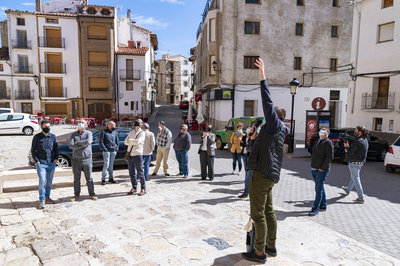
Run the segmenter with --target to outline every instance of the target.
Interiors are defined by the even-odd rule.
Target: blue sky
[[[150,30],[157,34],[159,42],[159,49],[157,57],[159,57],[163,54],[168,53],[172,55],[180,54],[188,57],[190,48],[195,46],[196,40],[196,34],[197,28],[201,20],[201,15],[205,6],[206,0],[89,0],[89,4],[104,5],[119,7],[118,16],[126,16],[127,9],[131,9],[133,17],[137,24]],[[0,20],[6,19],[5,10],[9,9],[35,11],[35,0],[0,0]],[[49,2],[46,0],[42,0],[42,2]]]

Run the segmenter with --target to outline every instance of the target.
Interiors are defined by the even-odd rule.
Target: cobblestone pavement
[[[315,217],[307,217],[315,196],[313,182],[310,171],[310,158],[295,158],[293,159],[284,159],[281,182],[274,188],[274,204],[288,211],[285,215],[289,217],[296,217],[303,216],[318,223],[400,259],[400,173],[391,174],[386,172],[382,162],[368,161],[361,170],[362,183],[364,190],[366,203],[362,205],[355,205],[352,201],[358,197],[354,191],[347,198],[341,189],[342,185],[348,186],[349,178],[348,166],[341,163],[334,162],[325,187],[328,200],[328,211],[320,214]],[[229,152],[225,151],[217,151],[215,164],[216,182],[221,182],[228,180],[240,183],[244,178],[244,172],[239,176],[232,176],[232,162]],[[156,121],[165,120],[174,133],[178,131],[180,123],[176,118],[181,116],[178,107],[164,106],[159,109]],[[200,172],[200,167],[197,153],[199,137],[193,136],[194,144],[190,151],[189,160],[190,167]],[[233,200],[243,190],[239,189],[229,194],[229,199]]]

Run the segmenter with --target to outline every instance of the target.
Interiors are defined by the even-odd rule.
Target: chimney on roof
[[[36,12],[41,12],[42,11],[41,0],[36,0]]]
[[[128,43],[128,48],[135,48],[135,42],[133,40],[129,40]]]
[[[129,23],[130,39],[131,40],[133,40],[133,33],[132,24],[131,11],[129,8],[127,11],[127,16]]]

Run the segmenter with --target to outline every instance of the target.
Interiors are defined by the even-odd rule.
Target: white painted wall
[[[185,100],[189,100],[194,97],[193,93],[190,89],[191,87],[191,83],[192,63],[187,58],[183,57],[181,57],[181,74],[180,72],[181,78],[181,95],[183,95],[182,99],[183,98]],[[186,92],[188,96],[186,97],[184,97],[184,95]],[[185,72],[186,70],[187,74],[185,76]],[[187,85],[185,87],[185,81]],[[187,62],[187,64],[184,63]]]
[[[59,17],[59,24],[47,23],[45,17],[38,17],[38,23],[39,37],[45,37],[45,32],[44,27],[60,27],[62,36],[65,40],[65,49],[57,48],[50,48],[42,47],[39,49],[40,53],[40,63],[46,62],[45,53],[53,52],[58,53],[62,53],[62,60],[66,65],[66,75],[54,74],[41,74],[41,87],[43,88],[46,86],[45,77],[63,77],[63,86],[67,88],[67,98],[77,98],[81,97],[80,86],[79,45],[78,24],[75,18],[71,19],[67,19]]]
[[[15,13],[7,13],[8,21],[9,42],[10,52],[10,60],[13,66],[13,74],[19,77],[13,77],[12,80],[13,96],[17,90],[18,92],[18,80],[30,80],[30,87],[33,92],[34,96],[34,100],[16,100],[12,101],[11,108],[14,108],[18,112],[22,111],[21,108],[21,102],[32,102],[32,108],[33,113],[40,112],[40,108],[39,91],[38,85],[36,85],[32,76],[39,74],[38,67],[37,46],[38,48],[37,38],[36,19],[35,15],[22,13],[19,16]],[[31,45],[32,49],[16,49],[12,48],[13,44],[11,43],[17,39],[17,30],[25,30],[27,33],[27,38],[28,42],[31,41]],[[33,74],[20,74],[15,72],[14,66],[18,68],[18,55],[27,55],[28,57],[29,65],[32,66]],[[21,17],[25,18],[25,26],[17,26],[17,17]]]
[[[358,49],[358,63],[356,67],[356,74],[391,71],[400,71],[400,65],[400,1],[394,1],[394,6],[382,9],[382,0],[371,0],[369,1],[363,1],[356,5],[354,12],[353,27],[352,50],[352,63],[356,63],[356,55]],[[371,75],[368,77],[358,77],[356,82],[351,81],[349,84],[350,89],[349,94],[349,105],[346,126],[364,125],[370,130],[374,129],[374,118],[383,118],[382,132],[400,133],[400,75],[396,75],[390,76],[389,93],[395,93],[394,110],[387,110],[361,109],[362,95],[364,93],[372,94],[374,85],[373,77],[382,77],[390,75]],[[395,21],[393,41],[378,43],[378,25]],[[393,131],[389,131],[389,120],[394,120],[394,124]],[[359,13],[361,17],[360,31],[358,35]],[[359,44],[357,47],[357,39],[359,35]],[[354,107],[352,105],[354,96]]]
[[[4,71],[0,72],[0,80],[4,80],[6,83],[6,91],[11,94],[11,67],[8,65],[9,61],[4,60],[0,60],[0,64],[4,65],[3,66],[3,70]],[[10,102],[10,107],[12,107],[11,103],[11,99],[1,99],[0,97],[0,102],[2,103],[6,102]]]
[[[53,0],[55,1],[46,2],[42,3],[42,10],[45,12],[65,12],[65,8],[71,8],[70,12],[74,12],[73,13],[77,12],[77,6],[79,6],[83,4],[83,1],[81,0]]]

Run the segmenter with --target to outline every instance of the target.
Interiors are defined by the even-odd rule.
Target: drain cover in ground
[[[213,238],[209,238],[204,240],[206,242],[210,245],[215,247],[219,250],[223,250],[228,248],[231,247],[227,242],[222,239],[214,237]]]

